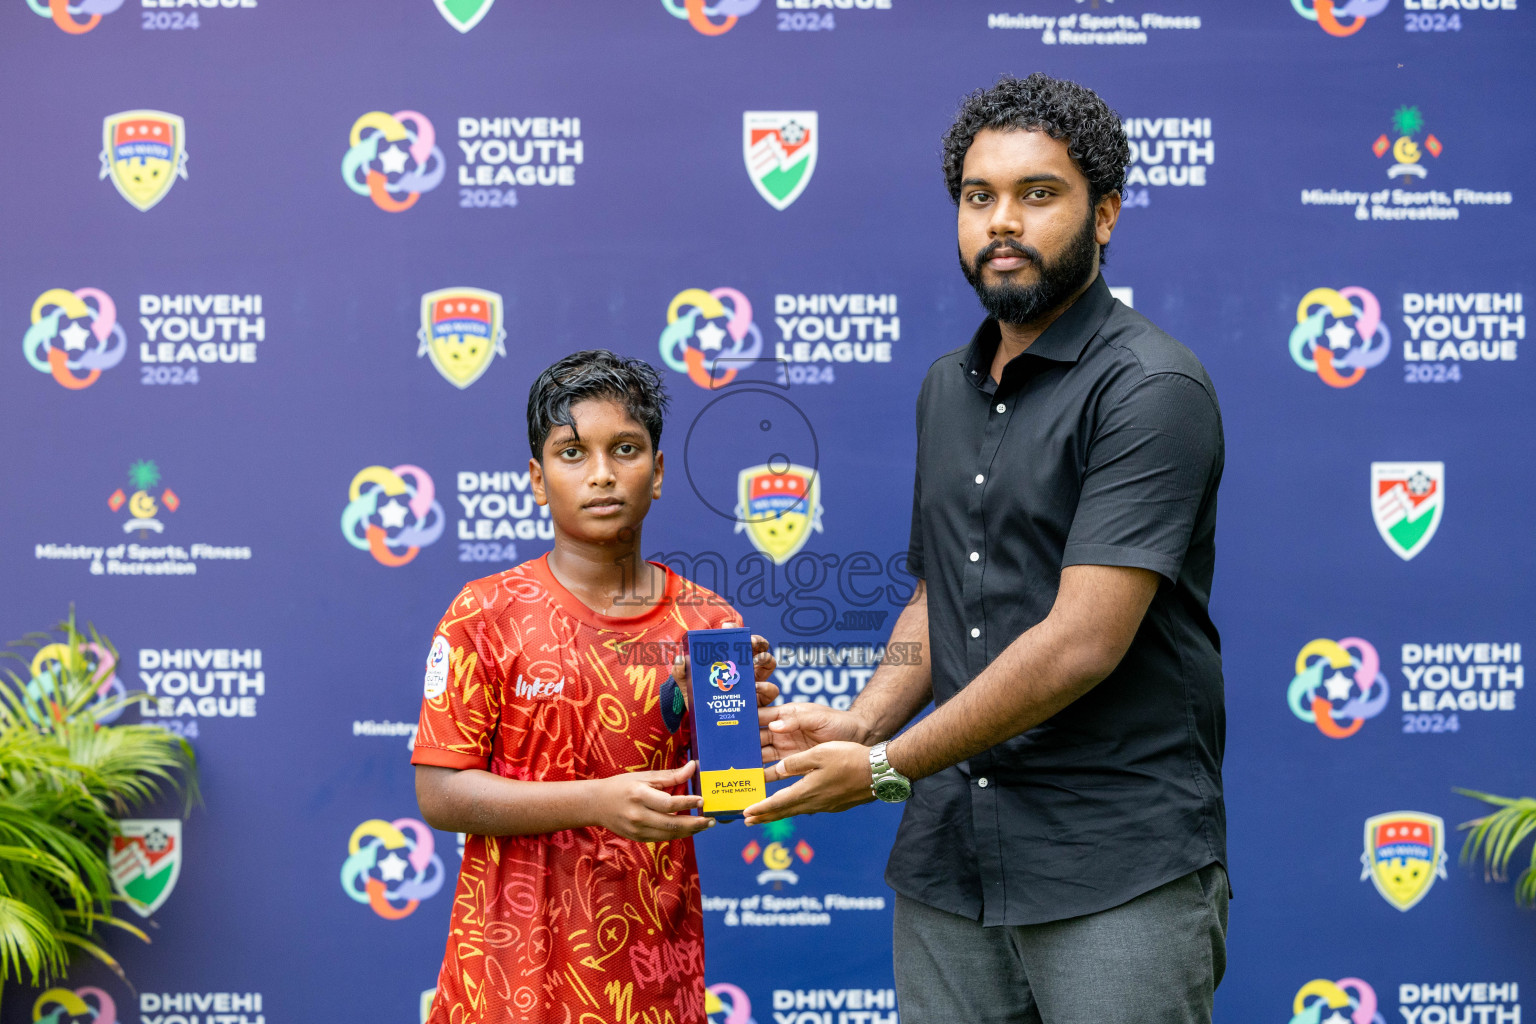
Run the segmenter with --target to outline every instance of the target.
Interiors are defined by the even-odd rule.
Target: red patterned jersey
[[[586,1024],[643,1021],[647,1024],[703,1024],[703,913],[692,839],[652,844],[628,840],[598,826],[516,837],[468,837],[454,899],[448,942],[430,1024]],[[661,602],[640,617],[617,618],[594,613],[559,584],[541,558],[466,585],[439,624],[429,659],[413,764],[483,769],[506,778],[536,781],[598,779],[629,771],[679,767],[688,757],[687,725],[674,735],[664,725],[657,692],[688,629],[713,628],[742,621],[723,599],[668,570]]]

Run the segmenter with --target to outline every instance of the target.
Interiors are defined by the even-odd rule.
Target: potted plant
[[[1487,815],[1462,824],[1459,828],[1470,829],[1461,854],[1461,861],[1465,864],[1483,860],[1486,880],[1507,881],[1509,865],[1519,846],[1536,831],[1536,797],[1509,798],[1463,789],[1456,789],[1459,793],[1482,801],[1498,809]],[[1532,846],[1531,863],[1518,877],[1514,886],[1517,905],[1536,906],[1536,845]]]
[[[57,628],[63,636],[36,632],[10,645],[28,653],[3,652],[26,669],[0,668],[0,992],[8,981],[24,981],[34,986],[62,978],[74,953],[87,952],[122,977],[121,965],[97,942],[100,927],[116,928],[148,941],[143,931],[114,913],[115,894],[109,867],[109,847],[118,830],[117,819],[169,789],[181,792],[189,805],[196,796],[196,760],[190,744],[166,730],[147,724],[112,724],[126,708],[146,696],[127,693],[112,673],[118,659],[114,647],[91,626],[82,634],[72,612]]]

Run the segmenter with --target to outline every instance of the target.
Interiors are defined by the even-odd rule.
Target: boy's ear
[[[548,504],[547,495],[543,478],[541,463],[536,459],[530,458],[529,467],[529,480],[533,498],[538,505],[543,506]]]
[[[652,500],[660,499],[664,472],[664,460],[663,453],[658,450],[654,456],[653,469],[653,485]]]

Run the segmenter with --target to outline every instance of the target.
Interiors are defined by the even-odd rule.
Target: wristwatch
[[[910,797],[912,789],[910,780],[891,767],[885,755],[887,743],[883,741],[870,748],[869,758],[872,778],[871,791],[876,798],[887,803],[901,803]]]

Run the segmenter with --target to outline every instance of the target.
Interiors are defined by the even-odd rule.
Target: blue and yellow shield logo
[[[505,356],[502,297],[496,293],[480,289],[462,287],[441,289],[422,296],[418,357],[426,354],[442,376],[459,389],[467,388],[485,372],[495,355]]]
[[[1407,911],[1424,898],[1436,878],[1445,878],[1444,823],[1440,817],[1420,812],[1398,811],[1369,817],[1365,824],[1362,881],[1369,877],[1385,901],[1401,911]]]
[[[745,531],[755,547],[777,564],[783,564],[803,548],[811,531],[822,531],[819,475],[813,468],[785,463],[782,468],[766,464],[742,470],[738,476],[737,532]]]
[[[108,116],[104,120],[100,178],[109,177],[123,198],[140,211],[148,211],[164,198],[177,177],[187,178],[184,121],[180,116],[156,110],[135,110]]]

